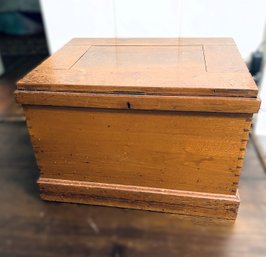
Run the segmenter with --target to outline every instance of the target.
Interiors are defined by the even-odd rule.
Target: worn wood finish
[[[257,97],[257,88],[242,59],[232,39],[123,39],[119,40],[109,39],[88,39],[86,40],[76,40],[72,41],[22,79],[18,84],[18,89],[35,90],[89,92],[107,92],[111,93],[124,92],[166,95],[192,95]]]
[[[229,115],[181,113],[161,112],[157,113],[138,111],[113,111],[88,109],[39,107],[29,106],[25,110],[29,129],[36,154],[36,158],[41,170],[40,186],[43,191],[42,195],[44,199],[109,205],[161,211],[195,214],[201,216],[206,215],[227,218],[235,218],[239,200],[235,197],[251,120],[250,115],[234,114]],[[75,186],[80,183],[74,181],[84,181],[84,186]],[[70,182],[60,184],[63,179]],[[106,183],[110,188],[106,187],[101,183]],[[199,192],[206,192],[204,197]],[[63,127],[68,129],[62,133]],[[128,185],[127,191],[123,185]],[[138,193],[134,192],[139,189]]]
[[[141,256],[150,257],[173,256],[206,257],[263,257],[266,253],[266,218],[266,176],[255,151],[251,140],[248,146],[240,181],[240,188],[241,202],[236,222],[201,217],[144,211],[79,204],[55,203],[40,200],[36,180],[39,174],[25,124],[16,122],[17,123],[0,123],[0,185],[1,189],[0,200],[1,211],[0,216],[0,256],[11,257],[17,256],[22,257],[79,257],[83,256],[108,257],[130,257]]]
[[[16,99],[18,103],[30,105],[60,106],[83,107],[117,109],[147,110],[168,111],[184,111],[225,113],[253,113],[258,111],[260,104],[260,100],[251,98],[221,97],[203,97],[181,96],[166,96],[164,97],[152,95],[132,95],[110,94],[81,93],[59,92],[48,92],[16,91]]]
[[[87,109],[39,107],[27,106],[25,112],[30,133],[38,162],[44,177],[51,178],[139,186],[225,194],[235,194],[237,187],[251,120],[249,115],[227,115],[160,112],[114,111]]]
[[[100,205],[113,206],[126,208],[141,209],[165,212],[208,217],[219,218],[235,219],[236,217],[239,204],[239,197],[237,192],[235,195],[230,195],[207,193],[193,192],[189,191],[133,186],[126,186],[119,184],[109,184],[68,180],[44,178],[40,178],[38,182],[41,192],[41,197],[46,200],[72,202]]]
[[[33,145],[41,172],[39,183],[44,199],[108,205],[197,215],[222,217],[228,219],[235,218],[239,202],[237,191],[252,115],[259,107],[260,102],[257,98],[257,89],[233,41],[228,39],[125,39],[115,41],[111,39],[98,39],[86,40],[78,39],[72,41],[21,80],[18,84],[17,101],[23,104]]]

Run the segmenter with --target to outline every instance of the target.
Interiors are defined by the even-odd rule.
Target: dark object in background
[[[0,0],[0,32],[10,35],[32,35],[44,32],[43,31],[43,24],[42,19],[39,2],[38,0],[14,1],[8,1]]]
[[[256,50],[256,51],[252,53],[252,55],[249,69],[251,74],[254,75],[260,71],[261,70],[261,66],[263,61],[263,55],[262,51],[258,50]]]
[[[252,53],[250,62],[248,66],[251,74],[257,85],[259,85],[262,77],[262,73],[263,61],[264,57],[263,56],[263,52],[260,50],[256,50],[256,51]]]
[[[0,32],[5,33],[11,35],[30,35],[37,34],[43,32],[43,26],[41,16],[41,15],[42,14],[33,12],[34,13],[28,12],[8,12],[4,13],[0,13]]]
[[[39,2],[38,0],[16,0],[12,1],[0,0],[0,121],[17,121],[25,119],[21,106],[15,103],[13,93],[16,88],[15,82],[26,73],[46,58],[49,55],[46,41]]]

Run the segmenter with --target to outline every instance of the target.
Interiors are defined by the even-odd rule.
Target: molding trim
[[[21,104],[48,106],[73,107],[79,107],[94,108],[134,110],[179,111],[204,112],[225,113],[251,113],[258,112],[260,105],[260,99],[258,98],[229,97],[187,96],[165,96],[155,95],[113,94],[91,93],[58,92],[31,91],[17,90],[15,92],[16,101]]]
[[[41,198],[45,200],[65,202],[71,202],[87,204],[113,206],[117,207],[138,209],[174,213],[186,215],[190,215],[228,219],[236,219],[237,211],[240,201],[238,192],[234,195],[216,194],[167,189],[143,187],[137,186],[88,182],[67,180],[47,178],[41,177],[38,182],[41,192]]]

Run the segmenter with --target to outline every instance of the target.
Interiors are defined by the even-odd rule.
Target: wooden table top
[[[0,220],[0,256],[10,257],[19,256],[31,257],[66,256],[118,256],[153,256],[226,257],[261,257],[266,255],[266,176],[260,164],[252,144],[249,144],[240,183],[241,204],[238,217],[235,223],[219,220],[210,220],[205,218],[189,217],[170,214],[85,205],[44,202],[40,200],[36,181],[38,173],[26,128],[24,123],[0,123],[0,185],[1,189],[0,200],[1,205]]]

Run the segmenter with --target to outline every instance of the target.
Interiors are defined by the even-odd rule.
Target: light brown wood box
[[[16,98],[24,107],[28,127],[40,172],[38,183],[41,191],[41,197],[46,200],[83,203],[141,209],[231,219],[236,217],[239,201],[238,184],[253,113],[258,111],[260,102],[257,98],[257,88],[232,39],[228,38],[117,39],[85,39],[74,39],[19,81],[17,85]]]

